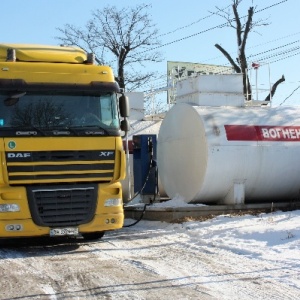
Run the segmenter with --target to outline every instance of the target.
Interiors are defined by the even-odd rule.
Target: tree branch
[[[218,44],[215,44],[215,47],[222,52],[222,53],[227,59],[230,63],[234,69],[236,73],[241,73],[241,69],[234,61],[228,52]]]
[[[282,77],[274,83],[269,94],[265,99],[265,101],[270,101],[270,100],[274,95],[279,84],[285,81],[285,78],[283,74]]]

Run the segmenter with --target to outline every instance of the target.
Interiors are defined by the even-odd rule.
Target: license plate
[[[70,227],[68,228],[56,228],[50,229],[50,236],[75,236],[79,234],[79,232],[78,228],[74,227]]]

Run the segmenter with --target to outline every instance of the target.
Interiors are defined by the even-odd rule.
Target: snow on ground
[[[237,216],[223,215],[202,222],[193,220],[181,223],[171,223],[143,220],[134,226],[106,233],[101,240],[92,242],[81,241],[75,242],[58,242],[42,243],[36,242],[32,245],[28,242],[11,246],[0,243],[0,300],[19,299],[25,300],[30,299],[144,299],[151,300],[162,299],[166,300],[181,299],[259,300],[264,299],[300,299],[300,210],[285,212],[280,211],[266,214]],[[180,197],[170,201],[169,205],[178,206],[189,205],[181,202]],[[135,220],[126,219],[127,225]]]
[[[288,212],[276,212],[268,214],[261,214],[257,216],[248,215],[240,216],[223,215],[201,222],[195,221],[191,221],[180,224],[173,224],[168,226],[169,230],[181,232],[184,230],[188,233],[191,244],[196,243],[200,241],[208,245],[228,250],[233,253],[248,257],[270,262],[279,262],[284,263],[287,268],[299,269],[298,278],[296,285],[300,289],[300,210]],[[146,227],[154,224],[145,222],[142,226]]]
[[[182,249],[191,247],[199,251],[219,255],[220,266],[215,264],[214,268],[220,267],[220,271],[225,281],[238,280],[252,281],[258,284],[264,280],[271,282],[270,290],[263,293],[259,290],[255,296],[250,293],[238,291],[232,287],[221,284],[222,280],[216,285],[207,282],[207,286],[213,286],[214,296],[219,299],[300,299],[300,210],[287,212],[276,212],[267,214],[235,216],[223,215],[202,222],[196,221],[191,221],[178,224],[167,224],[158,222],[144,221],[136,226],[135,230],[164,230],[168,232],[166,242],[171,240],[175,243],[183,243]],[[182,207],[188,205],[177,197],[168,203],[157,204],[156,206]],[[231,269],[228,273],[244,274],[244,277],[234,279],[222,272],[222,268],[227,264],[223,262],[229,262]],[[188,273],[190,267],[183,259],[180,266]]]
[[[179,228],[188,230],[190,233],[190,239],[192,243],[198,240],[206,241],[207,244],[216,247],[225,249],[237,254],[266,261],[280,261],[286,264],[287,268],[290,266],[299,269],[298,287],[300,293],[300,210],[286,212],[262,213],[257,216],[251,215],[234,216],[230,215],[222,215],[203,222],[193,221],[183,223],[179,225],[175,224],[168,227],[176,231]],[[178,196],[169,201],[153,204],[154,207],[177,207],[202,206],[205,204],[188,204],[179,196]]]

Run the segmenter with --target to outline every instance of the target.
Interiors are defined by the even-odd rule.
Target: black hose
[[[158,186],[158,179],[157,166],[156,162],[153,167],[153,157],[151,154],[151,158],[150,160],[148,173],[144,183],[142,187],[129,201],[126,205],[123,205],[123,207],[129,206],[128,205],[128,203],[132,202],[144,189],[148,181],[152,168],[155,167],[155,171],[156,187]],[[151,200],[149,204],[145,204],[142,212],[140,217],[134,223],[127,225],[123,225],[123,227],[130,227],[135,225],[140,222],[143,218],[144,217],[147,206],[149,206],[153,204],[156,198],[157,193],[157,189],[154,194],[154,196],[153,200]]]
[[[131,224],[125,225],[123,225],[123,228],[130,227],[135,225],[141,221],[143,219],[147,206],[152,205],[150,204],[145,204],[142,212],[140,217],[136,221]]]

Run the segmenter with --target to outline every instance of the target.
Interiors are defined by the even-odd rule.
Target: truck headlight
[[[105,207],[116,206],[117,206],[121,205],[122,201],[120,198],[109,198],[111,199],[107,199],[104,204]]]
[[[16,212],[20,211],[20,208],[18,204],[0,204],[0,212]]]

